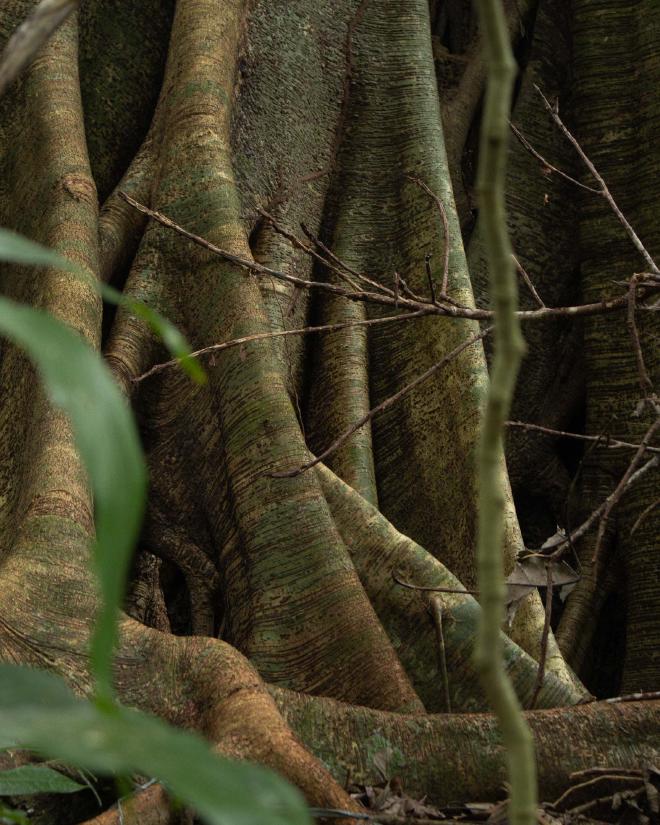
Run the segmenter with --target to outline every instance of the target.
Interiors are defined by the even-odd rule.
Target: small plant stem
[[[484,690],[499,722],[505,748],[510,787],[509,820],[513,825],[534,825],[537,811],[536,764],[532,734],[523,717],[519,703],[504,669],[501,636],[505,591],[502,548],[504,535],[503,452],[503,434],[524,346],[517,318],[517,285],[514,262],[506,224],[504,190],[509,115],[516,67],[511,50],[505,16],[499,0],[478,0],[477,4],[488,66],[488,77],[481,134],[478,183],[479,206],[489,263],[492,300],[495,314],[493,367],[478,451],[479,511],[477,555],[481,613],[476,649],[476,662]]]

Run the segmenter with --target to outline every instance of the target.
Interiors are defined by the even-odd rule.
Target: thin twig
[[[589,458],[599,445],[597,440],[588,443],[587,447],[580,458],[575,472],[571,478],[564,505],[564,522],[565,526],[564,533],[566,537],[566,545],[556,553],[561,556],[569,547],[572,552],[579,573],[582,575],[582,564],[580,560],[580,555],[574,541],[573,536],[571,505],[580,480],[582,476],[583,469]],[[547,552],[547,550],[543,550],[540,552]]]
[[[516,137],[526,150],[540,161],[544,168],[549,172],[553,172],[575,185],[592,193],[601,195],[601,190],[582,183],[552,164],[534,148],[528,140],[512,122],[510,122],[511,129]]]
[[[660,497],[659,497],[644,509],[638,517],[632,527],[630,533],[630,535],[634,534],[641,524],[648,516],[660,503]]]
[[[546,108],[561,131],[573,146],[589,171],[598,184],[602,195],[607,201],[610,207],[625,230],[635,247],[645,260],[653,273],[660,274],[660,270],[632,227],[619,208],[604,180],[577,140],[563,122],[556,108],[551,105],[539,87],[535,83],[535,89],[541,97]]]
[[[393,580],[399,585],[409,589],[427,592],[457,594],[461,595],[465,594],[475,596],[479,596],[478,591],[474,590],[450,588],[415,585],[400,578],[395,571],[392,575]]]
[[[406,177],[412,182],[418,186],[432,198],[438,209],[441,219],[443,230],[443,244],[444,248],[443,255],[443,272],[441,288],[441,298],[446,298],[448,291],[449,261],[450,245],[450,240],[448,220],[446,211],[442,200],[429,188],[427,184],[418,177],[407,175]]]
[[[408,285],[404,278],[399,274],[399,283],[403,289],[404,294],[413,301],[418,301],[418,302],[423,300],[415,293],[412,290]]]
[[[632,477],[643,458],[647,446],[660,426],[660,416],[657,416],[654,422],[650,425],[628,467],[614,490],[606,500],[600,519],[596,542],[592,559],[592,563],[596,565],[610,514],[622,496]],[[656,455],[651,461],[657,463],[660,457]]]
[[[545,616],[541,642],[541,647],[535,684],[529,708],[533,710],[543,685],[545,674],[545,669],[552,610],[553,580],[551,566],[550,562],[546,562],[546,585]]]
[[[198,357],[227,350],[239,345],[273,338],[314,333],[339,331],[347,328],[371,326],[422,317],[428,314],[424,309],[415,312],[364,320],[357,320],[317,326],[255,334],[208,346],[195,351],[184,357],[189,358]],[[179,365],[182,360],[177,358],[157,364],[144,373],[132,379],[136,384],[168,368]]]
[[[340,269],[378,290],[390,295],[393,294],[392,290],[380,283],[372,279],[363,273],[359,272],[348,265],[341,259],[317,237],[311,231],[304,223],[301,223],[301,229],[308,239],[319,249],[323,252],[326,257],[336,265]]]
[[[619,791],[596,799],[592,799],[588,801],[566,810],[573,817],[583,816],[590,810],[601,806],[608,803],[613,804],[616,796],[629,799],[641,796],[647,792],[644,786],[636,790],[631,790]]]
[[[302,242],[297,236],[284,227],[268,212],[262,209],[257,210],[272,226],[275,232],[287,239],[292,246],[304,252],[312,257],[324,266],[334,272],[354,289],[360,289],[357,283],[350,278],[343,268],[336,266],[317,252],[316,250]]]
[[[636,285],[639,275],[635,274],[630,280],[628,291],[627,314],[627,322],[632,341],[632,345],[637,367],[638,377],[643,396],[647,399],[651,399],[654,394],[653,384],[647,370],[643,354],[639,332],[636,321],[636,298],[637,294]]]
[[[307,463],[287,471],[274,472],[269,474],[272,478],[290,478],[298,476],[324,460],[338,449],[357,431],[377,415],[395,404],[402,398],[456,358],[470,346],[481,340],[490,333],[491,328],[487,328],[469,338],[397,392],[370,410],[346,430],[322,453]]]
[[[620,703],[634,701],[648,701],[660,699],[660,690],[656,691],[646,692],[640,692],[614,697],[604,700],[605,702],[614,704],[615,703]],[[594,701],[598,701],[596,698]]]
[[[569,533],[565,539],[560,541],[549,557],[554,559],[562,555],[567,548],[582,538],[594,524],[602,515],[607,505],[609,498],[602,502],[579,527]],[[624,492],[650,470],[660,465],[660,457],[656,454],[630,476],[621,492]],[[541,553],[547,554],[549,547],[546,547]]]
[[[413,297],[397,296],[383,293],[386,288],[378,285],[379,292],[364,290],[351,291],[332,283],[306,280],[271,268],[254,261],[230,253],[182,227],[163,214],[150,209],[123,192],[119,195],[134,208],[161,224],[229,262],[257,274],[271,276],[304,289],[320,289],[353,301],[364,302],[407,309],[412,311],[424,309],[431,315],[444,316],[489,322],[494,317],[492,311],[463,306],[447,299],[445,303],[439,303],[435,306],[414,296],[402,277],[398,278],[402,291]],[[627,293],[614,298],[588,304],[563,307],[549,307],[515,312],[520,322],[539,320],[554,317],[578,317],[595,315],[618,310],[627,305],[628,297]],[[643,283],[638,288],[643,291],[658,290],[660,284]]]
[[[627,469],[626,473],[627,479],[622,486],[621,481],[607,499],[601,503],[579,527],[571,531],[567,536],[552,544],[549,544],[535,552],[553,559],[560,557],[570,546],[587,533],[590,529],[603,514],[613,496],[617,495],[617,502],[624,492],[634,484],[650,470],[660,465],[660,455],[655,454],[652,458],[629,475]],[[641,453],[646,451],[646,446],[643,441],[633,460]],[[651,426],[656,427],[660,422],[660,418]]]
[[[569,773],[569,779],[572,783],[576,780],[582,780],[587,777],[598,777],[615,775],[618,778],[629,776],[642,777],[642,769],[636,768],[610,767],[612,766],[598,767],[594,767],[596,766]],[[616,699],[612,700],[601,700],[595,697],[592,697],[581,704],[588,704],[596,702],[618,701]]]
[[[430,291],[431,301],[435,306],[437,302],[436,300],[435,287],[430,262],[432,257],[429,253],[425,257],[425,268]]]
[[[526,422],[510,420],[506,422],[506,426],[520,428],[531,431],[535,431],[553,436],[570,438],[590,442],[594,442],[598,445],[610,449],[617,449],[624,448],[638,450],[641,444],[624,441],[607,435],[588,435],[564,431]],[[660,448],[651,446],[646,446],[646,452],[651,453],[660,453]]]
[[[438,650],[438,655],[439,667],[442,678],[446,712],[451,714],[451,700],[450,696],[445,644],[443,629],[442,606],[440,598],[437,595],[430,598],[430,607],[435,626]]]
[[[463,595],[465,594],[479,597],[479,590],[474,590],[428,586],[416,585],[401,579],[394,571],[391,576],[396,583],[408,589],[425,592],[443,593]],[[511,584],[516,588],[537,588],[538,584],[531,582],[516,582]],[[541,553],[531,551],[526,554],[526,558],[532,556],[536,556],[542,558],[548,558]],[[561,586],[579,581],[579,577],[569,581],[563,582]]]
[[[528,274],[516,256],[512,254],[513,259],[516,265],[517,269],[530,292],[540,308],[545,308],[546,306],[534,286]]]
[[[606,768],[596,774],[592,774],[582,781],[572,785],[557,799],[552,804],[553,809],[558,810],[572,810],[566,806],[571,802],[577,792],[581,798],[593,799],[593,791],[599,787],[604,781],[608,786],[612,782],[620,784],[623,780],[630,788],[630,783],[634,783],[633,787],[638,785],[641,780],[641,776],[639,771],[635,771],[631,773],[621,773],[615,768]]]

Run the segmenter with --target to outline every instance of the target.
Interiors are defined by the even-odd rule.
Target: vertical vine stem
[[[477,0],[488,69],[488,76],[480,141],[480,153],[477,183],[479,208],[489,265],[491,296],[495,317],[494,331],[495,341],[490,383],[478,452],[479,509],[477,554],[481,617],[476,649],[476,661],[485,693],[498,719],[506,752],[510,788],[509,821],[514,825],[531,825],[536,821],[537,803],[536,765],[533,739],[504,668],[500,632],[504,616],[503,539],[504,535],[503,444],[504,423],[508,414],[524,345],[517,318],[517,285],[514,261],[506,223],[504,191],[510,109],[516,70],[501,0]]]

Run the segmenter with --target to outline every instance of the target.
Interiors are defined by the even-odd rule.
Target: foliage
[[[0,773],[0,795],[23,795],[39,793],[71,793],[82,790],[85,786],[79,784],[63,774],[45,765],[24,765],[17,768],[4,771]]]
[[[133,545],[140,527],[146,488],[146,471],[133,418],[100,357],[79,336],[44,312],[0,298],[0,332],[25,350],[37,366],[50,398],[69,415],[80,454],[88,471],[95,498],[97,534],[93,554],[102,592],[102,606],[92,639],[91,664],[97,682],[94,702],[76,698],[58,676],[9,665],[0,666],[0,747],[29,747],[43,754],[105,773],[139,772],[157,778],[212,823],[242,822],[303,823],[309,820],[297,791],[264,769],[220,760],[200,738],[174,729],[159,720],[117,705],[112,692],[112,652],[117,636],[117,619]],[[0,261],[72,269],[70,265],[54,253],[5,230],[0,235]],[[168,344],[180,352],[186,344],[161,317],[141,306],[138,313],[164,334]],[[16,781],[15,771],[4,775],[4,782]]]

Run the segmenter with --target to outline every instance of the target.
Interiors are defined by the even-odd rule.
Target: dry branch
[[[287,330],[283,330],[257,334],[241,337],[224,342],[210,345],[190,353],[187,358],[199,357],[224,351],[237,346],[249,343],[281,337],[326,332],[334,332],[353,327],[366,327],[419,318],[429,314],[424,309],[413,312],[379,318],[359,320]],[[166,369],[180,364],[180,359],[173,359],[168,361],[157,364],[144,373],[132,379],[136,384]]]
[[[612,210],[623,227],[637,250],[643,257],[654,274],[660,275],[660,271],[652,257],[618,206],[604,180],[577,140],[563,122],[556,106],[552,106],[538,86],[534,86],[541,97],[546,108],[562,133],[573,146],[589,171],[598,184],[600,194],[606,199]]]
[[[449,263],[450,241],[449,228],[447,214],[443,202],[420,178],[412,176],[407,176],[410,181],[414,183],[429,195],[433,200],[437,207],[440,216],[443,229],[443,271],[440,298],[446,299],[448,292]],[[433,303],[436,303],[434,298]]]
[[[395,404],[410,392],[452,361],[471,345],[481,340],[490,333],[491,327],[472,336],[430,367],[423,373],[407,384],[400,390],[369,411],[340,435],[330,446],[319,455],[307,463],[287,471],[274,472],[269,474],[272,478],[291,478],[297,476],[325,460],[345,443],[353,434],[377,415]]]
[[[604,504],[600,519],[595,548],[591,562],[596,565],[611,512],[623,495],[643,458],[647,446],[660,426],[660,416],[658,416],[648,429],[629,465],[613,492],[609,495]],[[660,457],[656,455],[647,464],[659,464]]]
[[[546,306],[533,284],[533,283],[525,269],[517,258],[514,253],[512,256],[517,268],[517,269],[531,294],[540,308],[545,308]]]
[[[606,435],[589,435],[559,430],[527,422],[509,420],[505,424],[510,427],[521,428],[526,430],[540,432],[551,436],[564,437],[595,443],[595,445],[610,449],[617,449],[624,448],[638,450],[641,444],[626,441]],[[650,446],[646,446],[645,451],[649,453],[660,453],[660,448]]]
[[[306,280],[263,265],[255,261],[240,257],[226,251],[182,227],[166,216],[143,205],[124,192],[119,195],[134,208],[158,222],[229,262],[256,274],[269,276],[292,284],[303,289],[319,289],[349,300],[417,311],[424,310],[430,315],[491,322],[494,316],[493,311],[463,306],[447,299],[436,304],[421,300],[410,291],[403,279],[399,278],[402,289],[410,298],[399,293],[393,295],[391,290],[378,284],[378,291],[360,290],[351,291],[332,283]],[[628,305],[628,290],[623,295],[588,304],[560,307],[546,307],[533,310],[516,311],[515,316],[521,322],[540,320],[555,317],[579,317],[595,315],[619,310]],[[643,296],[660,289],[660,283],[646,281],[635,286]]]
[[[546,555],[554,559],[558,558],[578,541],[603,515],[610,501],[616,496],[616,504],[627,490],[649,471],[660,465],[660,455],[656,454],[639,468],[629,473],[630,467],[638,455],[646,451],[647,445],[642,442],[639,449],[615,490],[595,509],[581,525],[573,530],[565,537],[536,551],[540,555]],[[651,427],[657,427],[660,420],[659,418]]]

